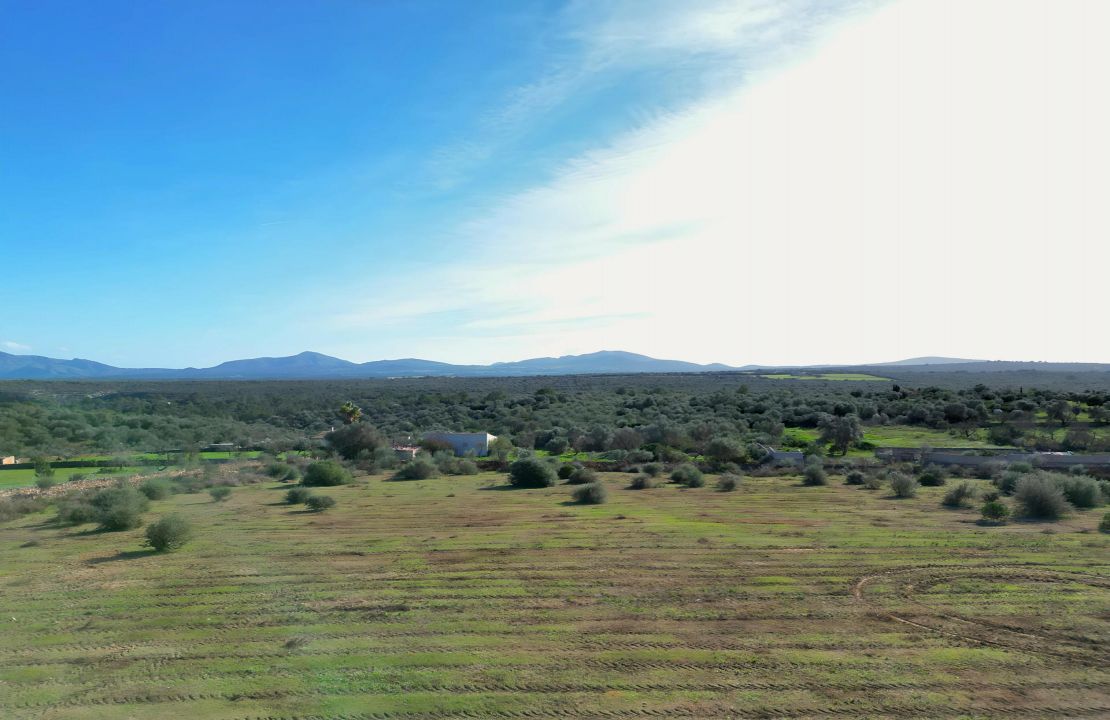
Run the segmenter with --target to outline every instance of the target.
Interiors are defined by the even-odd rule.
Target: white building
[[[472,454],[478,457],[488,456],[490,449],[490,444],[498,438],[486,432],[478,433],[463,433],[430,432],[423,434],[423,440],[443,442],[451,446],[457,456]]]

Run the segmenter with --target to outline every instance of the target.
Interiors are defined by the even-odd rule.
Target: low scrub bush
[[[704,486],[704,478],[700,470],[692,464],[688,463],[684,463],[675,468],[671,474],[671,481],[691,487],[700,487]]]
[[[1022,477],[1018,482],[1014,494],[1014,499],[1023,517],[1048,520],[1056,520],[1068,513],[1070,507],[1062,489],[1049,476],[1031,474]]]
[[[180,515],[172,514],[163,517],[154,523],[148,526],[145,533],[146,537],[146,545],[159,552],[171,551],[179,548],[187,542],[192,536],[192,529],[190,523]]]
[[[1010,510],[1001,500],[993,500],[985,503],[980,510],[983,521],[990,523],[1002,524],[1010,517]]]
[[[439,472],[439,468],[435,462],[426,456],[419,456],[414,459],[402,465],[394,475],[394,479],[399,480],[422,480],[432,478],[438,476]]]
[[[599,479],[598,473],[591,469],[587,468],[578,468],[569,477],[566,481],[570,484],[582,485],[597,482]]]
[[[664,468],[662,464],[658,463],[646,463],[640,466],[640,471],[652,477],[657,477],[663,474]]]
[[[915,477],[899,472],[891,472],[888,478],[888,482],[894,496],[898,498],[911,498],[915,496],[918,488],[918,483]]]
[[[964,481],[948,490],[945,494],[942,500],[942,505],[953,508],[970,506],[971,502],[978,496],[978,489],[970,482]]]
[[[156,477],[143,481],[138,487],[139,491],[150,500],[163,500],[168,498],[173,492],[174,486],[168,479]]]
[[[41,490],[47,490],[53,488],[58,484],[52,475],[48,476],[41,476],[36,478],[35,483],[36,487]]]
[[[578,468],[572,464],[564,464],[559,467],[557,474],[558,478],[562,480],[568,480]]]
[[[629,487],[630,489],[639,490],[656,488],[660,486],[661,482],[659,478],[645,473],[638,473],[632,477]]]
[[[735,474],[727,473],[719,477],[716,484],[716,489],[721,492],[729,492],[734,491],[741,485],[741,477]]]
[[[865,477],[864,473],[858,470],[852,470],[846,474],[844,483],[848,485],[864,485]]]
[[[307,469],[302,480],[303,485],[311,487],[344,485],[352,482],[351,474],[341,465],[334,461],[326,460],[312,463]]]
[[[209,493],[214,502],[221,502],[229,498],[231,492],[231,488],[226,486],[218,486],[209,489]]]
[[[287,491],[284,496],[284,501],[288,504],[294,505],[297,504],[302,504],[312,495],[311,491],[303,487],[294,487]]]
[[[305,501],[305,505],[312,511],[317,512],[325,510],[334,507],[337,501],[333,498],[328,496],[312,495]]]
[[[272,478],[282,482],[292,482],[296,481],[300,478],[300,474],[296,467],[287,463],[277,462],[272,462],[265,466],[264,470],[264,474]]]
[[[45,499],[36,497],[14,497],[0,499],[0,522],[11,520],[15,519],[24,515],[40,512],[47,507],[48,503]]]
[[[557,481],[557,474],[550,464],[536,457],[528,457],[514,461],[509,467],[509,482],[516,487],[536,488],[541,487],[550,487],[555,485]]]
[[[1106,513],[1101,520],[1098,528],[1100,532],[1105,533],[1110,533],[1110,513]]]
[[[607,491],[605,486],[599,482],[594,481],[579,487],[573,492],[574,501],[583,504],[602,504],[606,502],[607,498]]]
[[[863,488],[870,490],[878,490],[882,488],[884,484],[882,478],[877,475],[871,474],[865,477],[863,483]]]

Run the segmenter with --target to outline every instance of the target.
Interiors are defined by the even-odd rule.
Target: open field
[[[509,491],[498,474],[401,483],[362,478],[357,485],[317,490],[338,499],[338,507],[316,515],[281,504],[282,484],[237,487],[228,501],[216,504],[204,493],[154,502],[148,521],[174,509],[195,522],[198,538],[178,552],[159,556],[141,549],[142,530],[106,534],[53,526],[47,513],[0,525],[0,716],[7,718],[292,718],[845,717],[1106,717],[1110,710],[1110,537],[1093,531],[1102,511],[1081,512],[1060,523],[979,527],[973,510],[946,511],[938,505],[943,488],[923,488],[916,499],[892,500],[885,493],[844,486],[801,488],[796,478],[748,478],[736,493],[668,487],[642,491],[624,490],[629,475],[606,474],[611,500],[602,506],[569,505],[569,487]]]
[[[134,467],[108,468],[111,473],[98,473],[99,468],[91,467],[82,467],[80,468],[55,468],[53,479],[58,483],[64,483],[76,475],[85,475],[91,477],[103,477],[121,474],[128,474],[137,472],[141,469]],[[12,488],[34,486],[36,477],[34,469],[27,468],[0,471],[0,490]]]

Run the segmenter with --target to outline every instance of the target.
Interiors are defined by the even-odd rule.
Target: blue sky
[[[1046,2],[763,2],[759,0],[521,2],[138,3],[0,2],[0,198],[0,252],[7,270],[0,285],[0,351],[95,359],[127,366],[203,366],[233,358],[316,350],[358,361],[403,356],[472,363],[615,348],[706,362],[855,362],[924,354],[1110,361],[1106,340],[1075,340],[1079,324],[1039,340],[1014,340],[1029,323],[1062,324],[1044,303],[1020,298],[995,337],[940,327],[1006,289],[1001,280],[1046,284],[1022,259],[1054,238],[1056,253],[1038,272],[1066,272],[1077,257],[1101,261],[1106,142],[1094,130],[1106,115],[1094,31],[1105,17],[1094,4],[1073,2],[1046,23]],[[938,272],[974,288],[963,298],[933,293]],[[867,320],[835,326],[823,314],[831,294],[839,294],[843,315]],[[1067,282],[1073,301],[1105,308],[1104,294]],[[916,329],[875,338],[874,325],[891,323]],[[1039,75],[1046,83],[1009,89],[1014,75]],[[956,248],[968,259],[957,272],[942,263]],[[1017,183],[1011,163],[1042,181]],[[1013,147],[1034,146],[1033,157],[1011,157]],[[783,338],[783,326],[808,328],[805,335]],[[996,119],[1004,117],[1010,136],[997,140]]]

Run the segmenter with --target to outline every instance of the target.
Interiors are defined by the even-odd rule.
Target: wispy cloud
[[[700,5],[690,15],[673,16],[691,4],[665,3],[656,19],[625,18],[581,29],[610,55],[623,46],[700,47],[722,59],[705,72],[744,75],[566,162],[549,180],[499,199],[469,221],[443,234],[454,261],[424,272],[419,294],[410,280],[377,289],[373,305],[355,307],[342,319],[347,328],[383,331],[376,339],[388,348],[390,318],[452,312],[452,323],[429,323],[427,337],[398,336],[396,342],[437,358],[476,361],[614,348],[702,361],[747,362],[851,362],[930,354],[1026,357],[1045,354],[1026,328],[1050,328],[1061,359],[1094,356],[1081,314],[1063,316],[1034,295],[1013,291],[1073,276],[1075,259],[1096,267],[1110,262],[1102,237],[1110,236],[1110,219],[1100,198],[1110,189],[1110,142],[1096,129],[1110,124],[1110,100],[1079,79],[1110,63],[1110,51],[1091,33],[1110,11],[1070,4],[1046,29],[1042,2],[984,2],[967,5],[954,23],[951,5],[910,0],[835,19],[805,3],[784,16],[778,3]],[[752,63],[747,38],[809,37],[813,46],[783,62]],[[957,322],[971,307],[990,308],[1002,297],[1007,305],[987,339],[970,324]],[[1066,293],[1079,307],[1098,305],[1095,285],[1067,283]],[[732,24],[711,22],[710,15],[727,11]],[[991,55],[983,55],[983,37],[990,31]],[[937,42],[946,49],[938,65]]]
[[[5,349],[17,352],[27,352],[33,349],[31,346],[10,340],[5,340],[0,343]]]

